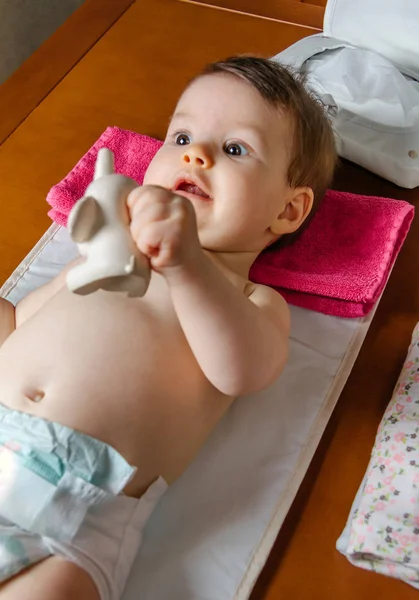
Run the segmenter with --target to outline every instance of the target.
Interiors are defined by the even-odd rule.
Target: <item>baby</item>
[[[332,177],[336,157],[332,131],[322,108],[305,90],[300,80],[271,60],[255,57],[235,57],[209,66],[184,90],[171,120],[165,142],[149,166],[143,185],[130,193],[128,200],[132,236],[140,251],[148,257],[153,271],[149,288],[143,299],[102,291],[81,297],[70,292],[64,283],[69,266],[57,278],[24,298],[15,308],[3,299],[0,304],[0,553],[0,599],[33,600],[118,600],[141,542],[143,527],[159,497],[182,473],[236,397],[266,388],[279,376],[287,359],[290,318],[286,303],[277,292],[249,281],[249,268],[262,249],[296,232],[321,198]]]

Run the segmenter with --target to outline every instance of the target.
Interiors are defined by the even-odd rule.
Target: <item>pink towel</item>
[[[271,286],[276,289],[292,304],[328,314],[344,317],[359,317],[368,313],[373,307],[385,286],[388,276],[407,234],[414,215],[414,208],[406,202],[384,198],[363,196],[342,192],[328,191],[320,207],[309,226],[294,244],[281,250],[267,250],[259,256],[252,267],[250,275],[253,281]],[[84,193],[93,176],[95,158],[99,148],[106,146],[115,153],[115,171],[128,175],[141,184],[148,164],[162,143],[152,138],[114,127],[109,127],[63,181],[52,188],[47,197],[52,209],[49,213],[52,219],[64,226],[71,207]]]
[[[328,190],[310,225],[296,242],[280,251],[265,251],[252,266],[251,275],[253,280],[275,288],[282,294],[289,303],[328,314],[344,317],[358,317],[366,315],[374,306],[384,288],[391,269],[409,230],[414,214],[414,208],[409,203],[386,198],[359,195]]]
[[[106,147],[113,151],[115,159],[115,171],[130,177],[138,182],[138,184],[142,184],[145,172],[154,155],[161,146],[162,142],[150,137],[115,127],[108,127],[86,154],[80,160],[68,175],[58,184],[52,187],[47,196],[47,201],[52,207],[48,214],[56,223],[66,226],[68,214],[76,201],[83,196],[86,188],[93,178],[95,162],[97,153],[100,148]]]

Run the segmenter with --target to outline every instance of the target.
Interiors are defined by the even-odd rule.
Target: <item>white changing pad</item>
[[[292,307],[292,331],[289,363],[281,377],[269,390],[236,401],[191,466],[162,499],[145,530],[145,539],[136,561],[122,600],[243,600],[248,598],[308,467],[326,425],[355,360],[372,318],[372,313],[363,319],[342,319]],[[56,275],[78,252],[65,229],[53,225],[1,289],[0,293],[14,303],[29,292]]]

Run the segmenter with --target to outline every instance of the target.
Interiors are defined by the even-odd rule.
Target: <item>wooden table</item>
[[[49,225],[45,196],[51,186],[61,180],[109,124],[159,137],[163,136],[172,108],[187,79],[208,62],[234,53],[255,52],[266,56],[273,55],[302,37],[314,32],[311,28],[174,0],[89,0],[0,90],[0,281],[4,280],[24,257]],[[416,600],[417,592],[405,584],[355,568],[335,550],[335,542],[341,531],[357,488],[365,471],[376,430],[401,368],[413,328],[419,317],[419,223],[415,218],[411,232],[397,262],[361,352],[305,479],[252,596],[252,600],[296,599],[349,600],[376,597],[383,599]],[[345,162],[336,177],[334,188],[356,192],[392,196],[419,204],[419,190],[404,190]]]

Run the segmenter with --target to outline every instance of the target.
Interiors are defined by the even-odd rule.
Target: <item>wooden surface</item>
[[[315,5],[323,7],[323,8],[326,7],[327,1],[328,0],[298,0],[302,2],[302,3]]]
[[[229,10],[286,22],[313,28],[312,34],[316,33],[323,30],[324,7],[317,5],[305,3],[298,0],[263,0],[263,2],[255,2],[255,0],[180,0],[180,1],[210,6],[224,10]]]
[[[254,52],[268,56],[276,53],[301,37],[312,33],[311,29],[173,0],[136,1],[108,31],[105,25],[96,29],[97,42],[64,78],[61,73],[43,101],[33,106],[31,73],[26,65],[26,77],[15,77],[12,91],[0,87],[0,107],[10,98],[21,98],[20,108],[27,116],[18,127],[13,126],[0,148],[0,279],[5,280],[49,225],[45,196],[48,190],[68,172],[108,125],[116,125],[159,137],[163,136],[173,106],[186,81],[207,62],[233,53]],[[366,467],[377,427],[399,373],[414,325],[419,318],[419,225],[416,217],[412,230],[397,262],[359,357],[296,500],[283,527],[271,556],[252,595],[252,600],[306,599],[311,600],[366,600],[376,596],[386,600],[416,600],[418,592],[402,583],[352,567],[335,549],[335,542],[343,527],[351,504]],[[419,190],[407,191],[393,186],[355,166],[344,163],[336,178],[335,188],[364,193],[383,194],[419,203]],[[80,20],[78,37],[87,36],[96,25]],[[6,109],[12,113],[15,107],[11,103]],[[36,82],[39,72],[35,68],[33,75]]]
[[[81,58],[114,23],[135,0],[87,0],[41,47],[0,87],[0,143],[4,141],[8,136],[71,69]]]

